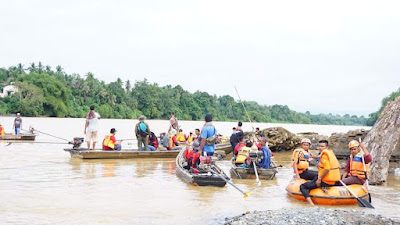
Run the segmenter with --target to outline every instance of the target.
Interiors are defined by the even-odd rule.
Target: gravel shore
[[[226,218],[224,224],[235,225],[256,225],[260,224],[281,225],[295,224],[298,225],[310,225],[314,224],[327,225],[343,225],[348,224],[371,225],[398,225],[400,222],[385,218],[379,215],[374,215],[354,210],[344,210],[320,208],[316,207],[317,208],[308,208],[304,209],[300,208],[292,208],[277,210],[248,212],[232,218]]]

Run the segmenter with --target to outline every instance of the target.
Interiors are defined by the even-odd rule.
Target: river
[[[233,180],[234,183],[244,190],[252,193],[247,199],[243,199],[241,194],[235,189],[228,185],[222,188],[210,187],[196,187],[186,183],[176,176],[174,159],[93,160],[71,159],[69,154],[63,151],[65,144],[18,143],[7,146],[0,142],[0,220],[2,224],[184,224],[188,223],[199,224],[215,224],[223,222],[225,217],[231,217],[247,211],[301,207],[305,208],[309,207],[306,203],[295,200],[286,195],[285,188],[292,175],[289,165],[291,152],[276,153],[274,159],[276,163],[282,165],[275,179],[271,181],[262,181],[262,186],[257,186],[255,180]],[[380,214],[400,221],[398,210],[400,203],[400,178],[390,175],[387,186],[372,186],[371,191],[375,210],[360,208],[356,205],[352,206],[338,206],[335,208],[348,208]],[[23,129],[33,126],[37,130],[70,140],[74,137],[83,137],[84,119],[56,118],[23,118]],[[329,135],[334,132],[346,132],[353,129],[364,127],[253,123],[254,127],[264,128],[274,126],[282,126],[292,132],[317,132],[321,134]],[[116,139],[126,139],[133,138],[133,130],[136,120],[102,119],[100,137],[104,136],[110,128],[114,127],[118,130]],[[150,120],[149,125],[157,134],[168,129],[168,121],[160,120]],[[216,122],[215,125],[220,133],[230,135],[232,127],[237,123],[229,122]],[[203,121],[180,121],[182,128],[187,131],[202,127]],[[13,118],[0,116],[0,120],[7,132],[11,130]],[[42,134],[37,137],[36,142],[63,142],[55,138]],[[226,160],[217,163],[229,176],[230,162]],[[135,143],[125,142],[123,148],[133,148]],[[243,130],[251,130],[251,125],[245,122]]]

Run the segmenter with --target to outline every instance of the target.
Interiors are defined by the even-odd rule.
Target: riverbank
[[[255,225],[262,224],[276,225],[297,224],[302,224],[306,225],[311,224],[332,224],[337,225],[352,224],[375,225],[383,225],[400,224],[400,221],[395,221],[391,219],[383,217],[379,215],[374,215],[354,210],[330,209],[317,207],[313,208],[288,208],[277,210],[260,211],[248,212],[232,218],[226,218],[224,224],[229,225],[238,225],[251,224]]]

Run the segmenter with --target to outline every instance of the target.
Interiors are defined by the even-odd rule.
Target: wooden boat
[[[235,159],[233,157],[231,161],[231,166],[232,166],[230,171],[231,173],[231,177],[233,177],[241,179],[256,179],[254,168],[247,168],[237,167],[235,163]],[[274,167],[269,169],[261,168],[257,168],[258,175],[260,180],[272,180],[275,176],[278,171],[276,166],[274,162],[271,159],[271,165]]]
[[[206,170],[203,172],[196,173],[192,173],[184,168],[183,169],[183,165],[185,161],[183,153],[185,152],[182,149],[176,158],[176,165],[177,175],[187,182],[196,186],[211,186],[222,187],[226,185],[226,182],[219,176],[218,175]],[[225,179],[229,180],[229,179],[226,175],[215,163],[216,162],[211,162],[210,165],[211,169],[217,173],[223,176],[224,176]]]
[[[30,141],[34,141],[36,136],[35,134],[29,133],[21,133],[17,135],[15,135],[11,133],[7,133],[4,135],[0,135],[0,140],[19,140]]]
[[[75,149],[71,148],[69,149],[63,149],[71,154],[71,158],[92,159],[121,159],[144,158],[175,158],[179,154],[180,150],[167,150],[147,151],[140,151],[132,149],[129,149],[117,151],[93,150],[88,151],[86,148],[79,148]]]
[[[310,196],[312,200],[315,204],[330,205],[348,205],[357,204],[357,199],[343,186],[333,186],[326,189],[327,190],[320,188],[314,189],[310,191]],[[286,188],[288,195],[293,197],[296,199],[306,201],[304,197],[300,191],[300,185],[308,181],[302,179],[293,179]],[[368,201],[368,193],[366,189],[361,185],[356,184],[347,186],[359,197],[367,201]]]
[[[225,143],[216,144],[215,149],[215,151],[223,151],[225,152],[225,156],[226,155],[232,152],[232,144],[231,146],[230,142],[223,142]]]

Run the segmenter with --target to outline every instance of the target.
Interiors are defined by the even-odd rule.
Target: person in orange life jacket
[[[311,199],[310,194],[310,190],[312,190],[321,187],[327,187],[335,185],[336,182],[340,180],[340,164],[332,150],[328,148],[328,140],[320,140],[319,143],[319,148],[320,154],[318,168],[318,176],[313,179],[313,180],[300,185],[300,190],[306,199],[309,204],[314,205],[313,201]]]
[[[311,143],[310,139],[306,138],[305,138],[301,140],[301,148],[297,149],[295,149],[292,155],[292,166],[294,173],[295,178],[299,179],[301,178],[307,180],[312,180],[316,177],[318,176],[318,171],[309,170],[309,162],[310,158],[314,157],[318,157],[316,156],[312,156],[309,150]]]
[[[240,143],[236,146],[239,147],[237,157],[236,155],[235,163],[238,167],[242,167],[247,168],[251,166],[252,166],[249,153],[250,153],[252,145],[253,145],[251,141],[249,140],[247,140],[245,144],[245,146],[240,145]]]
[[[4,128],[1,124],[0,122],[0,135],[5,135],[5,133]]]
[[[369,164],[372,160],[372,157],[367,150],[364,145],[360,142],[354,140],[349,143],[349,149],[351,153],[346,165],[342,179],[343,183],[347,185],[356,184],[364,184],[366,180],[366,175],[369,171]],[[337,185],[341,185],[341,183],[337,181]],[[364,164],[366,169],[367,171],[364,170]],[[362,150],[361,153],[360,146]],[[363,162],[364,159],[364,163]]]
[[[217,132],[215,128],[212,123],[212,115],[208,113],[205,117],[205,123],[200,134],[201,140],[199,152],[198,151],[199,156],[204,153],[203,152],[207,154],[207,156],[213,156],[213,155],[215,151],[215,138],[217,134]],[[207,143],[210,142],[210,139],[214,140],[212,142],[214,143]]]
[[[186,135],[184,134],[182,129],[179,129],[179,131],[176,136],[177,141],[180,142],[185,142],[187,139]]]
[[[106,136],[103,141],[103,150],[121,150],[121,142],[116,140],[115,135],[116,131],[115,128],[113,128],[109,131],[111,132],[107,135]]]

